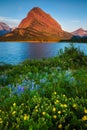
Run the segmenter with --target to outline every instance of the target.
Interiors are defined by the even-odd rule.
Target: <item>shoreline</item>
[[[27,42],[32,43],[30,42],[35,43],[49,43],[52,42],[50,43],[57,42],[62,42],[60,41],[0,41],[1,42]]]
[[[5,40],[1,41],[0,40],[0,44],[2,42],[21,42],[34,43],[56,43],[57,41],[57,43],[61,42],[61,43],[65,42],[70,43],[87,43],[87,41],[74,41],[66,40],[62,40],[56,41],[58,40],[51,41],[53,40],[49,41],[31,41],[33,40],[29,41],[23,40],[25,41],[22,40],[18,41],[20,40],[15,41],[17,40],[9,41],[10,40],[4,41]]]

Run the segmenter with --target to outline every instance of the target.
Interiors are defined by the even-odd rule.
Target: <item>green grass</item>
[[[80,51],[80,49],[76,48],[72,45],[71,44],[69,48],[65,48],[65,51],[60,50],[59,55],[53,58],[38,60],[28,60],[23,62],[22,64],[14,66],[9,65],[5,65],[0,67],[0,130],[45,130],[43,129],[50,130],[87,130],[87,56],[85,56],[83,52]]]

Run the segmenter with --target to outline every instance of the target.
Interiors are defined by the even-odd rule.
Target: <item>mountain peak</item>
[[[0,36],[1,36],[10,32],[11,30],[11,29],[6,23],[2,22],[0,22]]]
[[[30,10],[33,11],[37,11],[42,10],[42,9],[38,7],[34,7]]]
[[[82,29],[84,28],[80,28],[71,33],[76,36],[82,36],[80,37],[87,36],[87,30]]]
[[[41,28],[41,23],[43,27],[44,28],[45,28],[44,24],[45,26],[46,24],[46,31],[48,26],[49,27],[55,28],[55,26],[58,30],[62,30],[62,29],[59,23],[55,20],[48,14],[38,7],[35,7],[31,9],[26,18],[23,19],[19,25],[18,28],[26,28],[32,26],[33,27],[37,25],[34,23],[38,23]]]
[[[32,8],[29,12],[27,16],[27,18],[29,14],[30,15],[32,13],[36,13],[43,12],[43,10],[42,9],[38,7],[33,7],[35,8]]]
[[[33,7],[35,8],[32,8],[25,18],[21,21],[18,27],[9,34],[8,34],[2,39],[7,39],[14,40],[12,39],[16,40],[14,39],[21,41],[19,40],[23,40],[27,41],[25,40],[36,41],[58,41],[62,39],[70,39],[71,35],[72,36],[71,34],[66,32],[62,30],[61,26],[57,21],[44,11],[38,7]]]
[[[83,28],[79,28],[78,31],[84,31],[84,29]]]
[[[10,30],[10,28],[6,23],[2,22],[0,22],[0,30]]]

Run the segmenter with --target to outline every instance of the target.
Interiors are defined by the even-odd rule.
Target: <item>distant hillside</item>
[[[1,36],[10,32],[11,32],[11,29],[6,23],[0,22],[0,36]]]
[[[87,30],[85,30],[81,28],[79,28],[79,29],[71,33],[74,34],[72,35],[83,37],[83,36],[87,36]]]
[[[33,7],[35,8],[31,9],[26,18],[23,19],[19,25],[18,28],[15,29],[10,33],[0,38],[1,41],[60,41],[62,39],[68,40],[69,39],[72,37],[72,34],[69,33],[62,30],[61,25],[54,19],[48,14],[43,11],[43,10],[38,7]]]

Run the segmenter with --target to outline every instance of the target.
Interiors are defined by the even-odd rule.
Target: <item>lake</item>
[[[64,48],[69,46],[70,44],[71,43],[62,42],[64,43],[57,42],[59,43],[55,42],[57,43],[36,43],[20,42],[0,42],[0,63],[12,64],[15,65],[13,64],[18,64],[22,62],[27,59],[37,59],[44,58],[53,57],[57,55],[58,54],[58,50],[63,49],[64,51]],[[75,46],[78,47],[87,55],[87,44],[85,43],[74,43]]]

